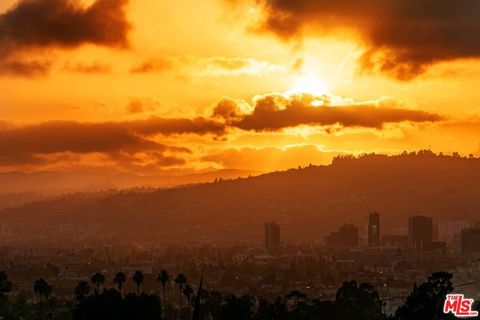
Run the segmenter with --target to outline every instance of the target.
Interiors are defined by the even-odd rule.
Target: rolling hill
[[[329,166],[312,166],[256,176],[146,192],[133,191],[117,193],[105,196],[93,196],[87,193],[64,196],[55,200],[39,202],[0,211],[0,223],[19,241],[40,243],[44,241],[54,242],[61,238],[78,240],[92,237],[107,242],[120,242],[177,243],[186,242],[257,243],[261,241],[263,222],[274,220],[280,222],[283,242],[317,241],[344,223],[353,223],[364,229],[369,211],[379,211],[381,215],[383,232],[389,232],[394,228],[407,227],[407,217],[414,214],[422,214],[433,216],[435,221],[449,219],[480,220],[480,159],[438,155],[426,151],[416,153],[395,156],[367,155],[357,158],[350,157],[336,158]]]

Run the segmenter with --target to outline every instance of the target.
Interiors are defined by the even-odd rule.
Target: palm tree
[[[77,300],[80,301],[84,299],[89,293],[90,292],[90,288],[87,282],[85,281],[80,281],[75,288],[75,295]]]
[[[39,297],[39,318],[42,318],[43,312],[43,304],[42,297],[45,297],[45,300],[49,300],[48,299],[53,290],[52,286],[48,284],[48,282],[43,279],[39,279],[35,281],[34,282],[33,288],[35,295],[36,293]]]
[[[105,281],[105,277],[104,275],[100,273],[95,273],[91,278],[91,282],[96,286],[95,293],[98,295],[100,291],[100,287],[103,286],[103,285]]]
[[[208,299],[208,293],[207,291],[203,289],[203,274],[200,279],[200,283],[198,288],[197,293],[195,300],[193,314],[192,319],[195,320],[200,320],[200,311],[202,302],[202,298],[204,299]]]
[[[40,301],[42,301],[42,297],[45,297],[48,301],[48,298],[52,292],[53,287],[52,286],[48,284],[48,282],[43,279],[39,279],[34,282],[33,290],[34,288],[34,293],[39,295]]]
[[[0,296],[2,296],[6,295],[12,291],[12,283],[8,280],[8,276],[7,275],[4,271],[0,271]]]
[[[126,281],[126,275],[122,272],[117,272],[114,277],[113,279],[113,283],[117,286],[120,293],[121,295],[122,293],[122,288],[124,284]]]
[[[191,306],[191,297],[193,293],[193,289],[189,284],[185,284],[184,288],[183,288],[182,292],[185,296],[187,300],[188,309],[187,309],[190,314]]]
[[[140,293],[140,287],[142,284],[144,280],[144,276],[142,272],[138,270],[133,274],[132,280],[136,283],[137,287],[137,295],[141,294]]]
[[[169,280],[169,276],[166,270],[162,270],[158,276],[157,278],[157,282],[161,283],[162,287],[163,299],[163,307],[165,310],[166,306],[166,284],[167,284]]]
[[[8,305],[8,301],[6,297],[12,290],[12,284],[8,279],[7,275],[4,271],[0,271],[0,314],[5,314],[7,313]]]
[[[179,289],[179,300],[180,312],[180,316],[181,318],[182,310],[182,294],[183,288],[187,281],[185,276],[181,273],[177,275],[177,276],[175,279],[175,283],[178,285]]]

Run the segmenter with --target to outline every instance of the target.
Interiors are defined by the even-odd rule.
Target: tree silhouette
[[[228,294],[225,298],[225,302],[222,308],[222,319],[237,320],[244,320],[252,318],[252,308],[254,303],[254,299],[251,296],[245,295],[239,298],[232,294]]]
[[[451,281],[452,275],[451,273],[443,272],[435,272],[427,279],[429,280],[419,286],[415,285],[412,290],[405,303],[396,310],[396,318],[400,320],[428,320],[433,319],[438,320],[451,319],[455,319],[455,315],[443,313],[443,305],[446,295],[453,291],[453,286]]]
[[[224,298],[222,294],[220,292],[216,291],[211,291],[209,292],[204,294],[206,301],[204,305],[205,313],[209,314],[213,319],[220,319],[222,315],[222,306],[224,302]]]
[[[157,296],[143,293],[139,295],[132,293],[128,293],[123,298],[117,289],[107,289],[97,295],[91,295],[76,305],[73,314],[73,320],[158,320],[161,315],[161,306],[160,301]]]
[[[12,284],[8,279],[7,275],[4,271],[0,271],[0,314],[5,314],[7,313],[8,305],[8,300],[7,296],[12,290]]]
[[[0,271],[0,296],[4,296],[8,294],[12,291],[12,283],[8,280],[8,276],[7,275],[4,271]]]
[[[193,293],[193,289],[189,284],[185,284],[184,289],[183,287],[182,293],[184,294],[187,301],[187,303],[188,309],[187,307],[188,314],[190,314],[191,308],[191,298]]]
[[[275,301],[273,305],[273,309],[275,316],[274,318],[277,319],[282,319],[286,318],[287,312],[287,306],[283,299],[280,297],[278,297]]]
[[[261,297],[258,301],[258,307],[257,312],[255,316],[255,320],[265,320],[274,319],[274,313],[272,304],[271,304],[266,300],[262,298]]]
[[[197,290],[197,294],[195,298],[194,304],[194,308],[192,318],[192,320],[200,320],[201,313],[202,297],[202,296],[205,291],[204,289],[203,291],[203,274],[200,279],[200,282]]]
[[[51,294],[53,289],[51,285],[48,282],[41,278],[42,279],[35,280],[33,286],[34,293],[39,296],[39,318],[43,318],[43,301],[42,297],[45,297],[45,300],[49,300],[48,299]]]
[[[287,319],[288,317],[287,307],[282,298],[278,297],[274,303],[270,303],[266,300],[262,298],[258,299],[257,303],[258,305],[257,311],[254,318],[256,320]]]
[[[95,293],[98,295],[100,292],[100,287],[103,286],[103,285],[105,281],[105,277],[103,274],[99,273],[95,273],[91,278],[91,282],[96,286]]]
[[[77,301],[81,302],[89,294],[90,290],[90,288],[87,282],[85,281],[80,281],[75,288],[75,290],[74,290]]]
[[[339,319],[350,319],[352,314],[359,319],[379,320],[386,319],[382,311],[382,302],[379,297],[379,293],[374,286],[368,283],[363,283],[358,286],[355,281],[345,282],[337,291],[334,306]]]
[[[126,275],[122,272],[117,272],[114,277],[113,279],[113,283],[117,286],[119,292],[122,294],[122,290],[123,286],[126,281]]]
[[[179,273],[174,280],[179,289],[179,306],[180,314],[178,318],[173,310],[168,315],[180,319],[192,318],[192,300],[195,296],[195,307],[192,319],[233,320],[314,320],[386,320],[387,316],[382,311],[382,302],[375,287],[367,282],[359,285],[355,281],[345,282],[337,291],[335,300],[308,299],[304,293],[295,290],[271,302],[265,299],[246,295],[240,297],[231,293],[223,295],[215,291],[208,291],[202,288],[203,280],[202,276],[196,296],[183,273]],[[74,291],[77,302],[73,305],[72,316],[60,315],[57,319],[88,320],[158,320],[161,316],[165,317],[159,296],[144,293],[140,290],[145,278],[141,271],[137,271],[131,276],[137,287],[137,293],[129,293],[122,296],[121,289],[127,278],[121,271],[115,274],[113,281],[120,289],[104,289],[101,293],[99,289],[104,283],[104,276],[98,272],[90,278],[97,288],[96,293],[91,296],[89,282],[79,281]],[[418,286],[414,285],[413,289],[403,305],[396,310],[395,317],[390,316],[389,320],[452,320],[457,318],[451,314],[443,314],[443,305],[446,294],[453,292],[452,274],[444,272],[436,272],[431,275],[426,282]],[[0,305],[0,318],[11,319],[43,319],[48,318],[43,309],[57,310],[61,306],[69,306],[69,304],[59,305],[55,297],[49,298],[52,292],[52,286],[43,279],[37,279],[32,286],[39,303],[34,303],[30,313],[26,299],[15,304]],[[12,285],[4,272],[0,272],[0,303],[12,289]],[[165,270],[158,275],[157,280],[164,287],[168,282],[169,277]],[[184,311],[182,294],[188,302],[188,309]],[[294,301],[294,308],[287,309],[287,300]],[[475,305],[476,310],[480,305]]]
[[[179,273],[175,279],[175,283],[178,285],[179,291],[179,301],[180,313],[180,317],[182,317],[182,294],[183,288],[187,281],[185,276],[181,273]]]
[[[162,288],[163,300],[163,306],[165,312],[166,308],[166,284],[167,284],[169,280],[169,276],[167,271],[166,270],[162,270],[159,274],[157,278],[157,282],[161,283]]]
[[[135,283],[137,287],[137,295],[141,294],[140,293],[140,288],[144,281],[144,276],[142,272],[138,270],[137,269],[133,275],[132,279]]]
[[[51,295],[53,288],[52,286],[48,284],[48,282],[41,278],[35,281],[33,287],[34,293],[38,295],[40,300],[41,302],[43,296],[47,300],[50,295]]]

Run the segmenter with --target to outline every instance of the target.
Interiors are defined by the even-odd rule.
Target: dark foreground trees
[[[164,300],[164,295],[156,295],[143,293],[138,289],[143,281],[143,277],[130,277],[137,286],[137,293],[120,293],[124,281],[123,277],[116,277],[118,281],[113,281],[111,287],[99,281],[92,281],[94,290],[90,290],[90,284],[81,280],[74,291],[75,304],[64,303],[60,305],[52,292],[52,286],[42,279],[37,280],[33,288],[38,297],[37,302],[30,304],[18,293],[15,304],[8,301],[12,294],[12,286],[5,274],[0,274],[0,281],[2,286],[0,297],[4,302],[1,316],[7,315],[4,319],[50,319],[81,320],[144,320],[163,319],[167,320],[192,319],[193,315],[199,315],[193,320],[333,320],[443,320],[456,319],[451,315],[444,315],[442,311],[445,295],[454,291],[451,280],[452,274],[439,272],[431,275],[425,283],[414,286],[412,292],[406,297],[398,297],[405,300],[393,316],[382,313],[383,305],[378,292],[371,284],[365,283],[359,284],[354,281],[346,282],[338,289],[334,300],[321,300],[310,297],[299,291],[293,291],[272,301],[248,295],[238,296],[234,294],[202,289],[196,291],[196,286],[189,285],[182,274],[177,284],[180,288],[180,282],[183,290],[180,294],[185,297],[187,303],[180,308],[180,301],[176,295]],[[168,276],[159,277],[159,283],[168,283]],[[197,312],[190,312],[193,305],[198,306]],[[162,306],[161,300],[165,301],[166,307]],[[62,315],[57,311],[60,309],[64,310]],[[98,290],[102,285],[104,290]]]
[[[11,281],[8,280],[8,276],[7,275],[4,271],[0,271],[0,315],[3,314],[7,314],[8,310],[8,299],[7,295],[12,291],[12,285]]]
[[[105,290],[100,294],[91,295],[78,302],[74,309],[73,316],[73,320],[130,320],[134,319],[151,320],[156,320],[160,319],[161,313],[161,305],[157,296],[143,293],[139,295],[130,293],[123,297],[120,292],[114,289]]]
[[[456,319],[456,317],[451,314],[443,314],[443,305],[445,300],[445,296],[453,291],[452,278],[452,274],[444,272],[435,272],[428,279],[428,281],[420,285],[421,286],[414,285],[411,293],[407,298],[405,302],[396,312],[396,319],[401,320],[425,320],[432,319],[439,320]]]

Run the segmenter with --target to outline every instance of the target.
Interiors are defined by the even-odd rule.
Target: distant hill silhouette
[[[309,241],[322,240],[325,234],[348,222],[364,228],[369,210],[381,212],[382,228],[387,231],[394,227],[407,227],[407,216],[418,214],[433,216],[435,221],[447,219],[462,219],[473,221],[480,219],[480,159],[451,156],[436,155],[428,151],[395,156],[375,155],[335,158],[332,164],[327,166],[313,166],[234,180],[223,180],[205,184],[145,192],[122,192],[105,197],[67,196],[57,200],[41,202],[0,211],[0,222],[23,225],[22,229],[25,234],[35,233],[43,226],[69,223],[82,226],[93,224],[103,225],[100,234],[113,241],[125,240],[183,242],[221,241],[225,243],[260,242],[263,223],[272,220],[280,222],[283,241]]]
[[[162,188],[194,183],[208,182],[220,177],[234,178],[239,177],[245,177],[257,172],[238,169],[229,169],[205,171],[187,174],[166,174],[139,175],[131,173],[122,172],[115,169],[102,167],[82,167],[64,171],[43,171],[30,173],[16,172],[0,172],[0,196],[6,199],[9,194],[28,193],[34,193],[43,195],[44,197],[61,194],[77,192],[83,192],[100,191],[112,189],[126,189],[140,186]],[[4,207],[0,203],[0,208]]]

